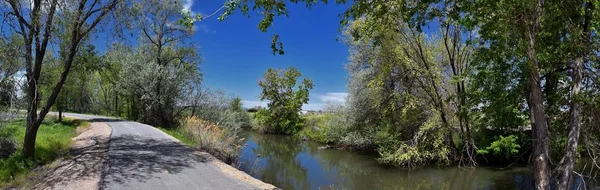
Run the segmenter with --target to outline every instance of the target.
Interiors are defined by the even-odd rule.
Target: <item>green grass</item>
[[[23,157],[21,152],[25,134],[25,120],[18,120],[8,123],[5,128],[0,129],[3,136],[7,136],[15,141],[18,145],[16,153],[5,159],[0,159],[0,188],[7,186],[17,185],[23,182],[27,176],[31,175],[31,170],[37,166],[50,163],[69,150],[73,142],[71,139],[76,136],[76,130],[77,126],[84,126],[89,125],[85,121],[65,119],[60,123],[53,119],[49,118],[43,122],[38,131],[36,141],[35,160],[30,160]]]
[[[195,147],[197,143],[191,138],[189,137],[183,132],[179,129],[178,128],[174,129],[170,128],[165,128],[159,127],[157,128],[168,134],[179,140],[183,143],[187,145]]]

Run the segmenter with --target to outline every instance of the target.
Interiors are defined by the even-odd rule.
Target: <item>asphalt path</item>
[[[108,162],[104,169],[100,188],[109,190],[132,189],[154,190],[205,189],[257,189],[257,188],[224,172],[208,157],[197,154],[196,150],[182,144],[174,138],[156,128],[141,123],[100,116],[69,113],[65,113],[65,116],[106,123],[113,129],[110,138],[108,152]]]

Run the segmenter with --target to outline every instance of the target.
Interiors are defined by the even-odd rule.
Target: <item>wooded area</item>
[[[558,189],[568,189],[577,160],[590,159],[599,170],[597,158],[600,154],[599,44],[600,0],[578,0],[496,1],[436,0],[416,1],[408,0],[356,0],[341,16],[342,41],[349,47],[350,55],[346,68],[349,74],[348,87],[349,97],[344,105],[330,105],[325,123],[314,130],[303,126],[297,114],[302,104],[308,102],[308,91],[314,85],[309,81],[303,82],[293,103],[279,102],[282,110],[274,112],[273,103],[261,115],[286,115],[287,121],[274,121],[271,132],[290,134],[312,134],[323,142],[351,147],[356,150],[377,152],[381,163],[407,167],[431,164],[470,166],[503,164],[517,162],[532,163],[537,189],[549,189],[553,182]],[[5,109],[27,109],[26,130],[22,152],[25,157],[34,158],[37,130],[50,110],[108,115],[130,119],[161,127],[175,127],[190,121],[185,119],[193,115],[226,128],[234,137],[238,129],[249,123],[249,119],[233,101],[233,97],[201,87],[202,73],[198,66],[201,62],[197,47],[190,39],[194,31],[193,24],[208,17],[181,11],[184,3],[180,0],[127,1],[123,0],[3,0],[0,7],[3,14],[2,31],[0,38],[0,98]],[[286,3],[304,3],[309,9],[321,1],[273,1],[229,0],[218,11],[220,21],[239,11],[245,15],[260,13],[264,18],[258,25],[260,31],[267,31],[276,16],[287,16]],[[103,53],[91,44],[93,39],[100,31],[133,43],[114,43]],[[267,83],[261,81],[264,99],[273,100],[278,89],[268,89]],[[271,46],[274,54],[283,54],[283,44],[275,34]],[[293,90],[300,73],[296,71],[289,76],[292,80],[278,84]],[[279,71],[270,70],[265,76],[279,76]],[[286,129],[289,120],[295,125]]]

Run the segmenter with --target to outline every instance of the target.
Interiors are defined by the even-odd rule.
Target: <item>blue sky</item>
[[[311,92],[309,104],[303,108],[313,110],[320,109],[328,101],[343,101],[346,94],[346,78],[347,74],[344,69],[344,65],[347,61],[348,49],[343,43],[335,40],[339,35],[339,19],[338,14],[346,9],[348,5],[321,4],[309,10],[303,5],[290,4],[288,7],[290,11],[289,17],[276,17],[272,27],[266,33],[260,32],[257,27],[262,15],[252,14],[250,19],[238,12],[222,22],[218,21],[216,16],[202,21],[195,24],[197,31],[191,40],[200,46],[199,53],[204,60],[201,66],[204,74],[203,84],[212,88],[218,88],[238,96],[244,100],[245,108],[261,104],[258,97],[261,91],[258,82],[267,68],[286,68],[292,66],[298,68],[304,77],[311,78],[315,85]],[[224,1],[207,0],[191,1],[191,10],[196,13],[209,14],[218,9]],[[284,43],[285,55],[272,55],[270,45],[273,34],[279,34]]]

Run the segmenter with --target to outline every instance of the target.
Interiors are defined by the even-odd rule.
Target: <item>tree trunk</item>
[[[29,123],[29,121],[28,121],[26,126],[26,130],[23,147],[23,154],[25,158],[34,158],[35,152],[35,147],[37,132],[39,125],[35,125],[35,122]],[[31,132],[34,131],[36,132]]]
[[[63,113],[62,106],[58,106],[58,113],[59,111],[58,115],[58,119],[59,123],[62,123]]]
[[[568,135],[568,139],[565,154],[561,160],[560,165],[558,171],[558,190],[567,190],[569,182],[573,168],[579,137],[581,125],[581,103],[577,99],[581,89],[582,83],[583,57],[578,57],[575,61],[575,66],[572,73],[573,81],[571,96],[571,103],[570,118],[569,122],[570,130]]]
[[[566,190],[569,186],[569,181],[572,175],[581,128],[581,108],[582,106],[579,97],[582,86],[582,81],[584,69],[585,51],[580,49],[574,61],[574,65],[572,73],[572,80],[573,80],[571,92],[571,106],[569,124],[570,127],[565,154],[559,163],[557,184],[559,190]],[[579,48],[587,48],[590,35],[589,29],[590,25],[591,13],[594,7],[592,3],[586,2],[585,16],[583,26],[583,33],[581,43]]]
[[[543,102],[540,84],[540,78],[537,66],[534,67],[530,74],[528,82],[529,92],[528,103],[532,125],[532,134],[534,142],[533,145],[534,171],[534,178],[536,186],[536,189],[549,189],[549,177],[550,173],[549,171],[548,140],[549,133],[546,120],[546,115],[543,106]]]
[[[33,158],[35,154],[35,143],[37,134],[37,130],[39,127],[39,125],[35,126],[35,122],[37,118],[37,95],[36,91],[37,85],[33,80],[28,80],[28,109],[26,125],[26,129],[25,136],[23,144],[23,156],[26,158]]]
[[[114,94],[114,115],[118,117],[119,115],[120,117],[120,113],[118,107],[118,93],[115,87]]]
[[[543,0],[538,0],[535,6],[535,10],[532,10],[522,13],[524,18],[519,20],[522,24],[526,45],[525,49],[527,58],[528,69],[528,92],[527,101],[530,114],[533,142],[533,155],[532,153],[534,172],[534,178],[535,188],[539,190],[545,190],[550,188],[550,176],[549,143],[549,135],[547,117],[544,108],[541,86],[539,68],[539,61],[535,50],[536,48],[536,39],[540,24],[540,20],[542,13]]]

